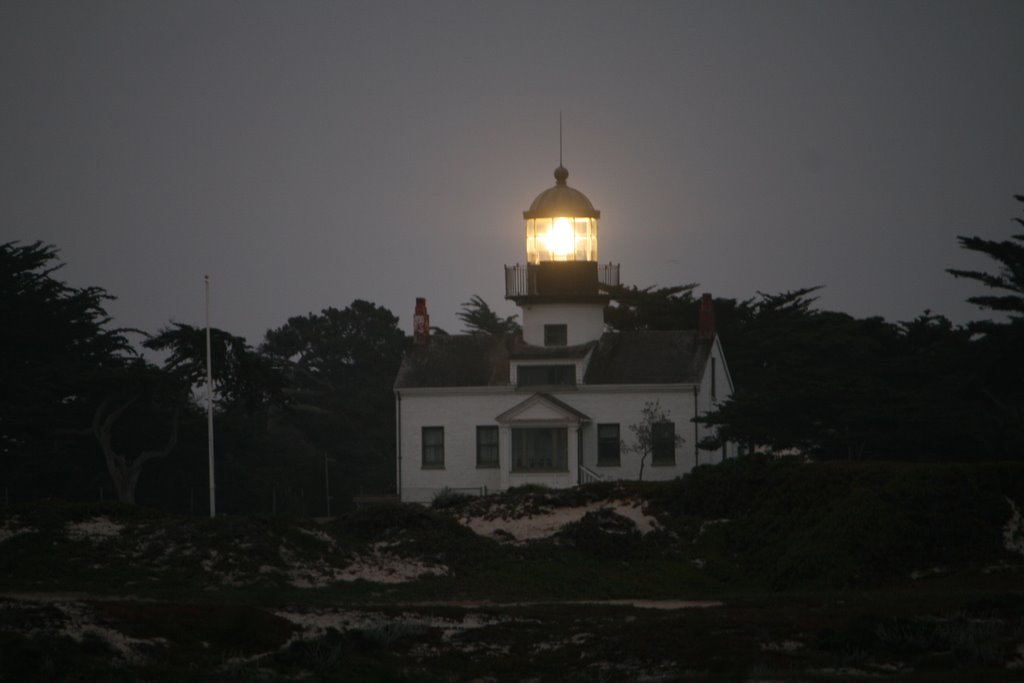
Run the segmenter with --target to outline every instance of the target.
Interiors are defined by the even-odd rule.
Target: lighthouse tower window
[[[567,324],[544,324],[544,346],[567,346]]]

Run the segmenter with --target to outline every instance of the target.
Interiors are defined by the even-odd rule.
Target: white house
[[[521,307],[522,335],[430,335],[425,300],[417,299],[413,348],[405,357],[395,382],[398,492],[403,501],[428,502],[443,489],[483,494],[525,484],[567,487],[600,479],[637,479],[641,456],[631,450],[634,436],[629,426],[642,424],[644,407],[655,401],[667,419],[653,426],[654,448],[644,467],[644,480],[675,479],[697,465],[728,457],[730,444],[710,453],[696,445],[713,433],[692,420],[731,395],[733,387],[715,327],[710,294],[702,297],[698,330],[607,332],[603,312],[610,299],[600,285],[618,285],[619,264],[598,264],[598,220],[601,216],[584,194],[567,185],[568,172],[561,165],[555,170],[556,185],[540,194],[525,213],[527,264],[505,267],[506,297]]]

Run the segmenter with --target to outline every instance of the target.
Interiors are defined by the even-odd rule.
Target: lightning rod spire
[[[560,109],[559,116],[559,167],[563,166],[563,146],[562,123],[562,112]]]

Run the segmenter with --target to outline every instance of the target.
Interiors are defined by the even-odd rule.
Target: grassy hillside
[[[113,504],[82,506],[50,502],[3,511],[0,530],[0,680],[299,680],[519,680],[528,673],[542,680],[675,680],[727,678],[855,680],[879,675],[916,680],[961,680],[965,672],[1008,681],[1024,663],[1024,601],[1019,590],[1024,573],[1024,526],[1015,506],[1024,503],[1024,468],[1016,464],[932,465],[773,462],[747,459],[699,469],[681,480],[663,483],[604,483],[565,491],[525,488],[482,499],[442,497],[434,508],[385,506],[354,511],[330,520],[271,518],[182,518]]]
[[[153,511],[116,505],[68,505],[54,502],[8,510],[0,520],[0,567],[8,590],[65,590],[166,595],[198,590],[289,596],[314,589],[349,597],[380,594],[380,584],[417,593],[436,591],[466,599],[570,597],[688,597],[721,591],[868,588],[930,575],[984,571],[1009,571],[1021,559],[1012,542],[1024,540],[1024,531],[1012,525],[1016,502],[1024,506],[1024,467],[1016,464],[944,465],[832,463],[815,464],[747,459],[699,468],[683,479],[662,483],[603,483],[569,490],[519,489],[482,499],[448,498],[429,509],[416,506],[384,506],[355,511],[327,520],[258,517],[170,518]],[[507,530],[515,526],[533,530],[520,540]]]

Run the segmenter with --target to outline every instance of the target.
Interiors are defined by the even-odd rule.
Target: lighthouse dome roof
[[[568,171],[561,164],[554,172],[556,185],[540,193],[534,200],[528,210],[523,212],[524,219],[541,218],[568,217],[579,217],[600,218],[600,211],[595,209],[590,200],[581,192],[567,185]]]

